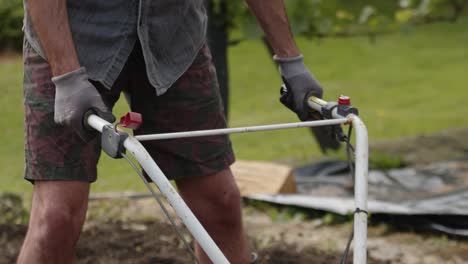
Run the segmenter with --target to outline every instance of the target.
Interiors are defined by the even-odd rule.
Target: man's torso
[[[67,7],[72,34],[81,65],[86,67],[91,79],[101,82],[105,87],[110,88],[120,73],[137,40],[141,41],[149,80],[156,90],[157,94],[162,94],[182,75],[191,64],[205,40],[207,19],[203,0],[76,0],[67,0]],[[35,33],[25,5],[25,31],[26,39],[36,51],[44,57],[40,46],[38,37]]]

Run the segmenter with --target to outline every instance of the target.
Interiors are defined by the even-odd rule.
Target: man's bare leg
[[[36,181],[34,186],[29,226],[27,234],[18,258],[17,263],[73,263],[75,258],[75,247],[81,231],[82,226],[84,222],[87,209],[89,189],[90,184],[86,182],[74,181]]]
[[[212,175],[185,179],[176,181],[178,187],[181,195],[185,201],[220,248],[231,263],[236,264],[247,264],[250,260],[250,256],[248,244],[243,230],[242,221],[241,200],[239,190],[235,182],[230,169],[226,169],[218,173]],[[198,244],[195,244],[195,251],[201,263],[211,263],[209,259]]]

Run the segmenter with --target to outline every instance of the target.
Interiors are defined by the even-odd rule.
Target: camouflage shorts
[[[123,91],[127,96],[131,110],[142,114],[144,123],[134,134],[162,133],[205,129],[224,128],[226,125],[214,68],[209,49],[205,44],[191,66],[164,95],[156,96],[155,89],[149,84],[140,45],[136,44],[134,49],[120,75],[110,90],[103,87],[98,82],[93,82],[108,106],[112,107]],[[25,143],[25,178],[30,181],[41,180],[75,180],[92,182],[96,180],[97,172],[97,164],[100,154],[100,141],[98,137],[85,143],[70,129],[55,124],[53,119],[55,88],[51,80],[51,70],[47,62],[42,59],[26,41],[23,48],[24,68]],[[144,142],[145,147],[168,178],[173,179],[214,174],[226,168],[235,161],[229,137],[224,135],[205,137]]]

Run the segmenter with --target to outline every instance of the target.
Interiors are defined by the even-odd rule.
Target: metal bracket
[[[345,117],[350,114],[359,115],[358,110],[358,109],[353,107],[349,105],[338,105],[337,112],[340,115]]]
[[[333,119],[332,113],[334,108],[338,107],[338,104],[335,102],[328,102],[327,104],[322,107],[322,114],[325,119]]]
[[[124,132],[118,131],[114,126],[110,125],[103,126],[101,137],[101,142],[102,150],[108,155],[113,158],[117,159],[122,157],[121,153],[125,153],[125,149],[122,143],[128,138],[128,134]]]

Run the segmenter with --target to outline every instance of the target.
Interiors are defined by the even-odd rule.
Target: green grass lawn
[[[377,37],[377,43],[372,43],[365,37],[338,39],[310,40],[298,39],[298,44],[305,55],[307,65],[325,87],[325,100],[335,100],[339,94],[349,95],[354,105],[358,107],[369,130],[370,141],[416,135],[427,134],[447,128],[468,126],[468,119],[462,115],[468,113],[468,88],[468,17],[456,24],[436,24],[419,27],[409,35],[394,34]],[[246,41],[230,49],[231,96],[230,127],[297,121],[295,117],[278,102],[280,79],[268,53],[259,41]],[[2,144],[0,150],[0,176],[2,180],[0,191],[30,192],[30,185],[22,180],[23,166],[23,118],[21,81],[22,77],[21,58],[0,61],[0,102],[3,128],[0,133]],[[307,129],[298,129],[272,132],[232,135],[236,156],[241,159],[269,160],[299,163],[313,160],[321,156],[317,146]],[[99,165],[100,179],[93,186],[93,191],[145,190],[144,186],[137,176],[123,160],[112,160],[103,156]],[[126,111],[125,103],[120,102],[115,112],[118,117]]]

